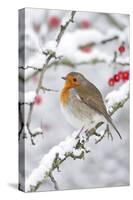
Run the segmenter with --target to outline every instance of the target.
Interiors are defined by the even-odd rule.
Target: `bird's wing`
[[[88,85],[80,90],[77,90],[77,93],[81,101],[87,105],[88,106],[92,108],[98,112],[104,115],[105,119],[106,118],[109,116],[107,112],[106,105],[105,107],[104,102],[102,96],[100,92],[93,84],[89,82],[89,88]]]
[[[92,108],[104,116],[110,124],[111,124],[118,134],[121,140],[122,138],[119,132],[113,123],[111,118],[108,113],[105,105],[101,94],[99,90],[93,85],[92,84],[90,88],[89,86],[89,90],[90,91],[86,90],[86,94],[85,92],[83,96],[82,92],[79,92],[78,95],[80,100],[88,106]],[[92,88],[92,92],[91,90]]]

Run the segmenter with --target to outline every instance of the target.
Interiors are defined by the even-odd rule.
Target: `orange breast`
[[[64,107],[66,104],[67,104],[69,96],[69,89],[65,87],[64,87],[61,92],[60,96],[60,100]]]

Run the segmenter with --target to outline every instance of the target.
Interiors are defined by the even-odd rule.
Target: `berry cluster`
[[[126,71],[120,71],[111,78],[110,78],[108,82],[109,86],[115,86],[113,85],[121,80],[125,81],[129,80],[129,71],[128,70]]]

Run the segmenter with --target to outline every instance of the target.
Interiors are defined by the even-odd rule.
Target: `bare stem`
[[[81,49],[87,47],[92,47],[98,45],[104,45],[105,44],[119,39],[119,37],[117,35],[106,39],[104,39],[97,43],[93,42],[92,43],[88,43],[79,47]]]
[[[59,34],[58,35],[56,39],[57,45],[58,46],[63,35],[70,22],[74,23],[73,22],[75,21],[73,21],[75,13],[76,13],[76,11],[72,11],[71,13],[71,17],[70,18],[66,23],[65,25],[61,25]]]
[[[37,71],[41,71],[43,69],[41,68],[40,68],[32,66],[28,66],[24,67],[25,66],[21,66],[18,68],[24,70],[28,69],[32,69]]]
[[[53,175],[52,174],[51,172],[49,175],[49,176],[54,185],[55,190],[59,190],[58,184],[57,183]]]

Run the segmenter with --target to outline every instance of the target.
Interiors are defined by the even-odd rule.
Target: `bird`
[[[94,127],[97,123],[101,122],[101,121],[108,124],[109,123],[114,129],[118,135],[121,140],[123,138],[122,137],[120,133],[114,124],[111,117],[107,111],[102,95],[98,88],[92,83],[82,74],[78,72],[71,72],[66,75],[66,76],[61,78],[66,81],[65,82],[63,87],[60,92],[60,101],[61,109],[66,119],[74,128],[78,129],[82,127],[89,127],[90,129]]]

